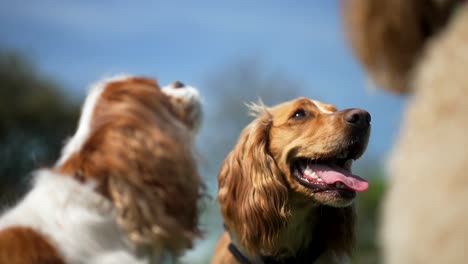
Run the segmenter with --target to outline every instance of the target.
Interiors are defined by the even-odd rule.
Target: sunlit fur
[[[200,98],[195,88],[169,86],[161,90],[154,80],[138,77],[121,76],[99,82],[92,87],[85,103],[77,132],[64,149],[61,159],[54,168],[38,171],[32,190],[19,204],[0,217],[0,226],[5,232],[0,232],[0,245],[3,238],[7,238],[17,223],[32,228],[24,232],[38,232],[30,237],[45,237],[67,263],[160,263],[166,256],[175,257],[192,246],[193,239],[199,235],[197,202],[200,195],[201,180],[198,175],[193,150],[194,137],[201,119]],[[24,255],[39,249],[23,245]],[[0,248],[0,258],[9,254]]]
[[[242,132],[237,143],[222,165],[219,174],[219,188],[218,197],[224,221],[230,233],[223,235],[217,247],[212,263],[237,263],[227,249],[230,239],[245,253],[253,258],[260,254],[281,257],[293,256],[301,250],[307,250],[312,240],[316,239],[325,245],[326,253],[321,260],[325,263],[338,263],[351,253],[354,240],[354,208],[351,201],[323,193],[318,193],[299,184],[291,175],[291,159],[299,157],[319,158],[328,155],[336,155],[339,150],[338,145],[348,140],[347,128],[343,123],[339,112],[333,106],[306,98],[300,98],[269,108],[261,104],[251,106],[257,117]],[[306,109],[313,117],[298,121],[290,118],[298,108]]]

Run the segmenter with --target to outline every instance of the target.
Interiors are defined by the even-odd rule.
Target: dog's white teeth
[[[321,180],[317,174],[313,171],[310,172],[312,173],[308,174],[313,178],[317,180]]]
[[[311,178],[317,181],[322,181],[322,179],[312,170],[308,168],[303,172],[307,175],[311,177],[309,178]]]
[[[312,175],[316,172],[312,171],[309,167],[306,167],[304,171],[305,174],[313,176]]]
[[[344,151],[338,154],[337,157],[339,159],[343,159],[347,157],[349,153],[349,151],[347,150],[345,151]]]
[[[345,189],[346,187],[343,183],[339,182],[338,181],[335,185],[335,187],[341,189]]]
[[[324,181],[314,172],[310,175],[312,175],[312,177],[318,181]]]

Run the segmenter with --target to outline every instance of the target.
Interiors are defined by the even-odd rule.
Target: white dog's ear
[[[270,114],[262,114],[248,126],[244,129],[236,145],[223,163],[219,173],[219,188],[218,197],[225,223],[236,235],[241,244],[250,252],[258,252],[259,248],[268,248],[281,228],[286,224],[287,211],[286,207],[288,196],[288,190],[274,159],[268,153],[268,134],[272,122]]]

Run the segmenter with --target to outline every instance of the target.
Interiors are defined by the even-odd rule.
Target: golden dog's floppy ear
[[[219,187],[218,198],[226,225],[236,235],[236,239],[250,252],[258,252],[259,247],[268,248],[271,242],[281,228],[286,224],[287,208],[287,189],[282,175],[274,159],[269,153],[268,147],[269,139],[269,131],[272,124],[272,118],[265,108],[254,121],[244,129],[236,145],[222,165],[218,176],[219,180]]]

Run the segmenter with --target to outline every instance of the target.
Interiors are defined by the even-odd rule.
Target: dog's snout
[[[360,109],[349,109],[344,113],[343,118],[344,122],[348,125],[353,126],[359,128],[364,128],[370,126],[371,116],[367,111]]]
[[[183,83],[179,81],[174,81],[176,82],[171,83],[171,86],[176,89],[177,89],[185,87],[185,83],[184,85]]]

